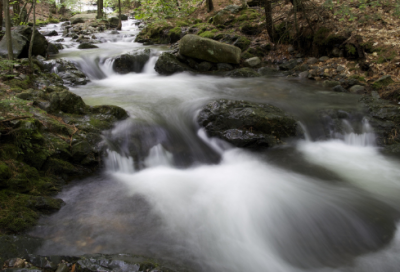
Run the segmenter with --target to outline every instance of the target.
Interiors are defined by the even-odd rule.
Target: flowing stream
[[[194,271],[265,271],[278,272],[305,271],[328,272],[387,272],[398,271],[400,264],[400,234],[396,231],[400,200],[400,170],[398,160],[382,154],[374,142],[374,133],[357,105],[358,96],[331,92],[314,82],[277,76],[245,79],[238,79],[182,73],[170,76],[160,76],[153,69],[159,53],[169,48],[161,46],[144,46],[133,41],[138,31],[133,20],[123,21],[123,31],[114,36],[108,32],[95,34],[102,42],[97,49],[81,50],[67,37],[63,43],[66,48],[57,56],[74,61],[92,79],[89,84],[71,89],[91,105],[109,104],[121,106],[129,112],[130,118],[116,124],[112,130],[105,132],[105,141],[108,145],[105,170],[97,175],[71,184],[59,195],[67,204],[56,214],[43,218],[32,234],[49,239],[39,254],[128,253],[155,257],[165,262]],[[262,151],[253,151],[235,148],[218,139],[208,137],[196,122],[197,113],[207,102],[221,98],[273,104],[285,110],[300,120],[306,135],[305,139],[288,141],[283,147]],[[146,47],[152,49],[152,56],[141,73],[117,74],[112,71],[112,56]],[[320,117],[322,112],[340,109],[344,115],[339,124],[342,129],[338,132],[330,124],[335,121]],[[59,29],[61,25],[48,25],[47,29]]]

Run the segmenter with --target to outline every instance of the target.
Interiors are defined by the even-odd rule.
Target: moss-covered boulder
[[[259,104],[242,101],[236,101],[223,99],[210,102],[200,111],[198,118],[199,124],[206,129],[208,135],[220,138],[238,147],[249,147],[253,148],[262,147],[272,147],[284,143],[285,138],[298,136],[297,123],[293,118],[280,109],[274,106],[266,104]]]
[[[15,58],[28,58],[28,51],[32,33],[32,28],[25,25],[15,27],[11,32],[13,54]],[[48,42],[44,36],[36,29],[35,31],[35,35],[33,43],[32,53],[34,56],[39,55],[46,57],[47,53]],[[8,51],[6,41],[6,39],[2,39],[0,42],[0,56],[7,57]]]
[[[108,19],[110,27],[110,28],[114,28],[118,27],[119,22],[119,18],[117,17],[112,17]]]
[[[179,44],[179,53],[185,56],[207,61],[217,63],[230,63],[237,64],[240,62],[240,58],[241,50],[234,46],[215,41],[207,38],[203,38],[196,35],[189,34],[184,36],[181,40]]]
[[[166,75],[170,75],[176,73],[188,71],[192,72],[193,70],[187,65],[179,61],[176,56],[170,53],[165,52],[160,55],[155,65],[155,69],[159,74]]]

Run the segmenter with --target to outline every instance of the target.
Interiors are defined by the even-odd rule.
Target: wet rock
[[[18,26],[14,28],[11,32],[13,53],[14,57],[19,58],[28,58],[28,51],[32,32],[32,28],[28,26],[24,25],[22,26]],[[44,36],[35,28],[35,34],[32,52],[33,56],[40,55],[46,58],[48,42]],[[7,45],[6,43],[6,39],[2,39],[0,42],[0,56],[7,57],[8,53]]]
[[[322,56],[324,57],[320,57],[319,60],[321,62],[325,62],[330,58],[326,56]]]
[[[118,27],[119,22],[119,18],[117,17],[112,17],[108,19],[110,27],[110,28],[114,28]]]
[[[263,67],[259,69],[258,72],[259,73],[264,76],[268,76],[275,75],[279,73],[279,70],[273,67]]]
[[[57,112],[61,110],[62,111],[66,113],[70,113],[83,114],[85,111],[86,106],[81,97],[67,90],[61,92],[57,92],[49,94],[49,98],[50,104],[48,109],[46,110],[49,112]]]
[[[47,52],[51,55],[58,54],[59,52],[58,48],[55,44],[49,43],[47,48]]]
[[[353,86],[349,89],[350,93],[360,94],[364,94],[365,92],[365,87],[360,85],[355,85]]]
[[[200,37],[196,35],[188,34],[183,37],[180,41],[179,48],[180,54],[185,56],[207,61],[217,63],[230,63],[237,64],[240,62],[240,58],[241,50],[234,46],[215,41],[211,39],[205,38]]]
[[[249,67],[254,67],[258,66],[261,62],[261,61],[258,57],[254,57],[252,58],[246,59],[244,62],[245,65]]]
[[[323,82],[324,87],[332,88],[336,86],[340,85],[340,82],[332,80],[327,80]]]
[[[128,16],[124,14],[121,14],[121,20],[125,21],[128,20]]]
[[[50,31],[42,33],[43,36],[47,37],[54,36],[58,36],[58,35],[57,31],[53,30],[51,31]]]
[[[238,147],[250,147],[254,148],[261,147],[272,147],[284,143],[284,139],[298,135],[297,128],[297,124],[295,120],[280,109],[274,106],[266,104],[259,104],[242,101],[223,100],[212,101],[203,108],[199,114],[198,119],[199,124],[204,127],[209,135],[220,138]]]
[[[315,64],[319,62],[317,58],[313,57],[312,57],[307,60],[307,64],[311,65]]]
[[[109,33],[114,35],[116,34],[120,34],[119,33],[117,30],[113,30]]]
[[[308,78],[309,74],[309,72],[308,71],[304,71],[304,72],[299,73],[299,78]]]
[[[189,66],[179,61],[176,56],[166,52],[165,52],[160,55],[155,65],[155,69],[159,74],[166,75],[170,75],[176,73],[188,71],[193,71]]]
[[[334,87],[331,89],[335,92],[349,92],[340,85],[338,85]]]
[[[43,240],[39,238],[29,237],[31,236],[17,235],[2,235],[0,238],[0,263],[3,264],[7,259],[14,258],[18,256],[22,257],[27,255],[27,254],[35,252],[38,248],[42,246]]]
[[[49,71],[56,70],[56,71],[58,75],[66,85],[74,86],[79,85],[86,85],[89,80],[84,73],[83,73],[79,70],[77,68],[74,63],[71,62],[66,60],[60,59],[56,59],[58,60],[42,61],[41,62],[45,71]]]
[[[124,54],[115,58],[114,59],[113,66],[112,66],[114,71],[120,74],[126,74],[132,72],[140,73],[143,69],[146,64],[149,60],[150,59],[151,51],[150,49],[146,49],[142,50],[139,50],[132,52],[128,54]]]
[[[297,65],[297,61],[294,59],[291,60],[286,62],[279,65],[279,69],[283,71],[286,71],[294,69]]]
[[[80,23],[84,23],[86,21],[82,18],[76,18],[72,20],[71,23],[73,25]]]
[[[198,66],[198,70],[204,72],[208,71],[212,68],[212,64],[208,62],[201,62]]]
[[[90,49],[97,48],[99,47],[95,45],[90,43],[83,43],[79,45],[78,48],[79,49]]]
[[[233,70],[233,66],[229,64],[225,63],[218,63],[217,66],[217,70],[222,71],[229,71]]]
[[[252,69],[247,67],[245,68],[243,68],[237,69],[227,73],[226,76],[230,77],[239,78],[257,77],[260,77],[261,75]]]
[[[387,86],[392,83],[394,82],[390,75],[386,75],[376,80],[372,85],[372,87],[377,90]]]

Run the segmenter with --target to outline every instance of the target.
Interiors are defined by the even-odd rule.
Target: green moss
[[[349,78],[355,79],[359,81],[365,81],[365,77],[358,75],[351,75]]]
[[[9,178],[10,178],[11,174],[11,172],[8,166],[8,165],[3,162],[0,161],[0,188],[3,180],[4,181]]]
[[[237,21],[246,21],[250,18],[249,17],[247,14],[244,14],[240,15],[237,19]]]
[[[328,35],[330,31],[331,30],[325,27],[321,27],[315,32],[313,42],[316,44],[320,45],[324,44],[324,42]]]
[[[234,45],[238,47],[243,51],[244,51],[250,46],[251,42],[250,40],[243,36],[240,36],[234,44]]]
[[[389,85],[394,82],[391,77],[390,75],[386,75],[375,81],[372,85],[373,88],[377,90],[381,89]]]
[[[353,55],[356,53],[356,49],[353,45],[349,44],[348,45],[347,43],[345,47],[348,54]]]
[[[242,53],[241,56],[242,59],[246,59],[254,57],[254,55],[247,51],[246,51]]]
[[[181,33],[181,27],[177,27],[179,26],[176,27],[169,30],[169,34],[172,35],[170,34],[176,35],[180,35]]]
[[[215,35],[212,31],[206,31],[202,33],[198,36],[206,38],[213,39]]]
[[[189,22],[185,21],[177,21],[176,24],[177,27],[186,27],[190,25]]]

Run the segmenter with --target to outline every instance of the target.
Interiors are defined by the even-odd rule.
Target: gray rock
[[[365,87],[360,85],[355,85],[353,86],[349,89],[350,93],[363,94],[365,91]]]
[[[285,138],[296,136],[298,134],[297,127],[297,122],[280,109],[274,106],[266,104],[259,104],[242,101],[223,100],[212,101],[203,108],[199,114],[198,119],[199,124],[205,128],[209,136],[218,137],[238,147],[251,147],[255,148],[262,147],[273,147],[283,143]]]
[[[217,65],[217,69],[220,71],[230,71],[234,69],[232,65],[225,63],[218,63]]]
[[[198,66],[198,70],[203,72],[208,71],[212,68],[212,64],[208,62],[201,62]]]
[[[332,88],[333,87],[340,85],[340,82],[332,80],[327,80],[323,82],[324,87]]]
[[[345,67],[338,65],[336,69],[338,71],[336,72],[341,72],[345,70]]]
[[[295,68],[297,65],[297,61],[294,59],[291,60],[286,62],[279,65],[279,69],[285,71],[291,70]]]
[[[268,76],[275,75],[279,73],[279,70],[273,67],[263,67],[259,69],[258,72],[259,73],[264,76]]]
[[[165,52],[160,55],[155,65],[155,69],[159,74],[166,75],[170,75],[176,73],[182,72],[189,71],[193,72],[193,70],[187,65],[181,62],[177,59],[177,57],[170,53]]]
[[[322,56],[324,57],[320,57],[319,60],[321,62],[325,62],[330,58],[326,56]]]
[[[49,43],[48,46],[47,50],[48,54],[52,55],[60,53],[59,52],[58,48],[55,44]]]
[[[57,36],[58,35],[57,31],[53,30],[51,31],[50,31],[42,33],[42,35],[46,37],[51,36]]]
[[[114,35],[116,34],[120,34],[119,33],[117,30],[113,30],[109,33]]]
[[[72,20],[71,23],[72,25],[80,23],[84,23],[86,21],[82,18],[76,18]]]
[[[81,43],[78,47],[78,49],[90,49],[97,48],[99,47],[95,45],[90,43],[84,42],[85,43]]]
[[[335,92],[349,92],[340,85],[338,85],[334,87],[331,89]]]
[[[32,28],[25,25],[15,27],[11,32],[12,42],[13,55],[17,58],[28,58],[28,51],[32,32]],[[44,36],[36,29],[35,32],[34,42],[32,50],[33,56],[40,55],[46,58],[48,42]],[[2,39],[0,42],[0,56],[7,57],[8,53],[7,45],[6,43],[6,39]]]
[[[304,72],[299,73],[299,78],[308,78],[309,74],[309,72],[308,71],[304,71]]]
[[[318,63],[319,62],[317,58],[313,57],[312,57],[307,60],[307,64],[311,65],[314,64]]]
[[[386,75],[376,80],[372,85],[372,87],[377,90],[387,86],[392,83],[394,82],[390,75]]]
[[[109,21],[108,19],[110,26],[110,28],[116,28],[118,26],[119,22],[119,18],[115,17],[111,17],[110,19],[109,17]]]
[[[259,77],[261,76],[261,75],[252,69],[247,67],[245,68],[236,69],[227,73],[226,76],[230,77],[239,78]]]
[[[253,67],[258,66],[261,62],[260,58],[258,57],[251,57],[253,58],[246,59],[244,62],[245,65],[249,67]]]
[[[150,58],[151,50],[149,49],[145,49],[143,50],[139,50],[128,54],[124,54],[115,58],[114,59],[113,66],[113,70],[118,73],[121,74],[126,74],[132,72],[140,73]]]
[[[207,61],[217,63],[230,63],[237,64],[240,62],[240,58],[241,50],[237,47],[219,42],[207,38],[203,38],[196,35],[187,34],[180,40],[179,47],[180,54],[185,56]]]

